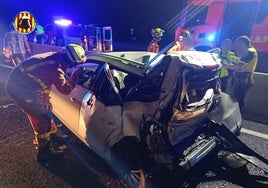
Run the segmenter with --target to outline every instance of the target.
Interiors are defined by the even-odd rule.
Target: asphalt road
[[[85,148],[75,137],[71,136],[69,142],[71,147],[67,148],[65,159],[59,163],[47,166],[43,166],[35,161],[36,153],[32,144],[33,138],[33,132],[25,115],[13,102],[6,94],[4,90],[4,80],[0,78],[0,116],[1,120],[0,127],[0,188],[29,188],[33,187],[38,188],[56,187],[69,188],[75,188],[92,187],[90,188],[120,187],[117,181],[107,173],[107,166],[102,162],[92,153]],[[243,176],[237,173],[233,178],[227,175],[216,176],[207,172],[203,175],[201,170],[192,177],[195,187],[203,188],[208,187],[220,187],[218,188],[229,187],[233,188],[242,187],[268,187],[268,175],[258,168],[251,165],[246,165],[250,175]],[[268,125],[253,122],[245,120],[243,122],[243,129],[255,131],[253,132],[243,131],[239,138],[249,146],[263,156],[268,158],[268,141],[267,137],[268,133]],[[1,70],[0,77],[2,78],[7,74],[6,70]],[[96,172],[105,172],[100,176],[96,176]],[[262,134],[256,134],[257,131]],[[89,168],[94,167],[93,170]]]

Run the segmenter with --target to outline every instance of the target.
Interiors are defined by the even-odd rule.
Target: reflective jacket
[[[219,56],[221,59],[221,63],[224,64],[228,65],[228,64],[236,62],[239,60],[239,57],[235,56],[235,53],[233,51],[229,51],[225,54],[220,54]],[[228,69],[224,68],[221,68],[219,72],[219,76],[220,78],[225,77],[229,75],[229,73]]]
[[[248,56],[241,58],[241,61],[245,63],[245,66],[243,67],[243,71],[252,72],[252,74],[255,70],[257,65],[258,59],[258,55],[256,49],[254,47],[250,47],[248,50],[249,52]]]
[[[66,67],[62,66],[63,61],[62,57],[60,53],[50,52],[46,52],[48,53],[38,54],[24,61],[16,67],[11,74],[10,77],[14,82],[19,82],[19,84],[26,85],[34,91],[43,92],[45,94],[49,92],[53,84],[57,89],[59,91],[64,94],[69,94],[75,86],[75,79],[71,78],[67,80],[65,77]]]
[[[256,68],[258,60],[258,55],[256,50],[254,47],[250,47],[248,50],[249,52],[247,56],[240,59],[239,63],[243,63],[244,65],[241,70],[238,70],[234,71],[234,75],[235,81],[243,82],[245,84],[251,84],[254,82],[253,75],[254,77],[254,72]]]
[[[147,51],[157,53],[159,52],[159,44],[158,46],[157,42],[152,41],[152,43],[151,41],[148,47]]]

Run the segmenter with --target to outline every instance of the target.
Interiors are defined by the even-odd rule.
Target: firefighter
[[[189,50],[195,50],[194,47],[193,41],[191,37],[190,31],[186,30],[183,30],[176,39],[175,43],[174,44],[168,51],[168,53],[176,51]]]
[[[151,42],[149,43],[147,51],[157,53],[159,52],[159,46],[158,44],[161,39],[162,35],[163,37],[164,30],[163,30],[160,28],[156,28],[151,30],[151,34],[153,38]]]
[[[34,141],[37,151],[37,162],[44,163],[47,161],[55,159],[59,159],[63,157],[63,148],[59,146],[63,145],[60,138],[57,133],[57,127],[51,112],[52,108],[49,93],[53,84],[60,93],[67,95],[72,91],[75,86],[78,75],[83,71],[83,67],[77,67],[72,73],[68,80],[65,76],[66,70],[80,63],[84,63],[86,59],[84,50],[81,46],[73,44],[69,44],[60,52],[48,52],[40,54],[37,54],[25,60],[15,67],[7,78],[6,88],[9,95],[26,114],[33,129],[35,138]]]
[[[258,60],[258,54],[256,50],[251,44],[250,38],[244,35],[239,37],[234,41],[233,47],[236,54],[240,59],[237,63],[234,63],[230,65],[227,65],[223,64],[223,67],[229,69],[234,70],[233,75],[233,95],[237,101],[238,101],[241,113],[243,114],[245,109],[244,99],[246,95],[246,93],[252,86],[254,82],[254,72],[256,68]]]

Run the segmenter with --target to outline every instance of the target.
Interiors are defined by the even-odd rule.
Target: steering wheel
[[[83,84],[91,78],[92,78],[92,77],[94,73],[93,71],[87,70],[83,70],[79,75],[77,81],[77,83],[82,84]]]

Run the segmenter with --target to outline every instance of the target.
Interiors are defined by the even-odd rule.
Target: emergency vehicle
[[[49,45],[64,46],[71,43],[76,44],[83,46],[86,51],[98,51],[109,52],[113,51],[113,50],[112,27],[110,26],[101,27],[91,24],[87,25],[75,24],[66,25],[54,24],[49,29],[45,30],[47,36],[48,35],[48,42]]]
[[[182,30],[186,29],[190,31],[194,41],[196,49],[204,51],[215,47],[220,44],[218,43],[226,38],[234,39],[241,35],[245,35],[250,36],[253,44],[259,52],[268,52],[268,1],[266,0],[185,0],[183,4],[183,9],[178,26],[175,33],[175,40]]]
[[[82,46],[86,51],[107,52],[113,52],[113,43],[112,26],[107,26],[101,27],[90,24],[91,25],[83,25],[79,24],[77,25],[73,24],[62,26],[58,26],[55,24],[47,24],[44,28],[46,38],[44,43],[36,43],[36,41],[29,41],[29,43],[32,54],[36,54],[48,52],[53,51],[58,52],[62,51],[62,48],[68,44],[77,44]],[[8,60],[2,64],[6,66],[11,67],[15,66]],[[0,39],[0,49],[4,50],[3,45],[3,39]]]

